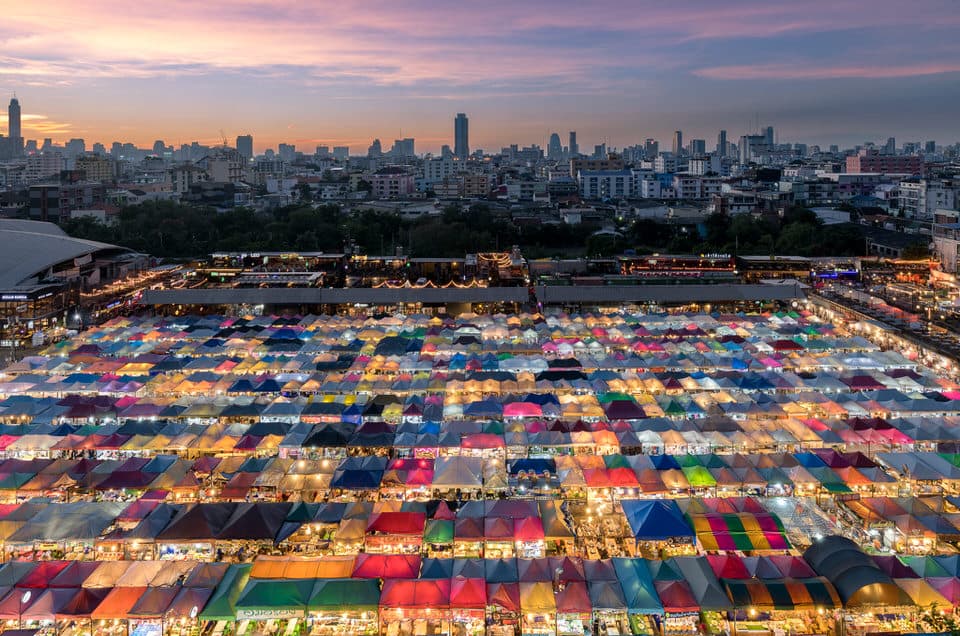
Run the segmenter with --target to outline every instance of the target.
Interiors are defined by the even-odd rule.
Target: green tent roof
[[[248,580],[253,564],[231,564],[227,571],[200,615],[201,620],[214,621],[222,620],[231,621],[235,620],[235,604]]]
[[[438,519],[432,519],[427,521],[424,530],[424,541],[428,543],[441,544],[452,543],[454,538],[454,521]]]
[[[359,611],[376,610],[379,605],[380,596],[379,581],[375,579],[319,579],[316,583],[307,603],[307,607],[309,611],[346,610]]]
[[[236,603],[236,611],[251,611],[268,612],[272,611],[305,612],[308,601],[311,597],[314,585],[314,579],[287,580],[257,579],[248,581]]]

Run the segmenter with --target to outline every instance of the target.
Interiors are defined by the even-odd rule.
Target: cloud
[[[39,136],[57,136],[69,134],[73,131],[73,126],[68,123],[54,120],[45,115],[37,114],[23,113],[21,116],[21,124],[22,130],[25,136],[29,133]],[[0,125],[6,127],[8,120],[8,115],[4,113],[0,117]]]
[[[929,75],[960,72],[960,62],[933,62],[902,65],[855,65],[829,66],[780,64],[738,65],[702,68],[693,71],[694,75],[705,78],[724,80],[811,80],[834,79],[880,79]]]

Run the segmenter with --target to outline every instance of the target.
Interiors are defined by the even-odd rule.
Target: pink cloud
[[[907,65],[884,65],[880,66],[858,65],[832,66],[801,66],[786,64],[739,65],[712,67],[695,70],[693,74],[703,78],[726,80],[802,80],[860,78],[877,79],[960,72],[960,62],[944,62],[940,63],[923,63]]]

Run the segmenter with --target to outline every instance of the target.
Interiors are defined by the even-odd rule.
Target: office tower
[[[80,155],[86,152],[85,140],[81,138],[73,138],[66,143],[64,148],[66,156],[72,158]]]
[[[764,143],[768,148],[774,146],[774,130],[773,126],[767,126],[764,131]]]
[[[552,159],[560,159],[563,153],[563,150],[560,138],[557,133],[552,133],[549,140],[548,147],[548,156]]]
[[[884,154],[892,155],[896,154],[896,142],[894,137],[889,137],[884,147]]]
[[[682,152],[683,148],[683,136],[681,130],[676,130],[673,137],[672,151],[674,155],[678,155]]]
[[[253,136],[248,134],[246,135],[241,135],[236,137],[236,148],[241,157],[247,160],[254,158],[253,141]]]
[[[455,137],[454,152],[456,156],[462,160],[465,160],[469,154],[468,125],[468,117],[463,113],[457,113],[455,120]],[[411,143],[411,151],[408,156],[413,156],[412,147]]]
[[[8,136],[10,139],[11,148],[13,157],[22,155],[23,149],[23,143],[21,123],[21,108],[17,98],[13,97],[10,101],[8,109]]]
[[[700,156],[706,154],[706,144],[705,140],[701,139],[692,139],[689,144],[689,149],[688,151],[691,156]]]
[[[577,141],[577,136],[576,131],[570,131],[569,136],[568,151],[571,158],[579,156],[579,147]]]
[[[282,143],[277,146],[278,148],[277,153],[280,159],[288,163],[292,163],[296,158],[296,150],[295,145]]]
[[[367,158],[380,158],[382,155],[382,146],[381,142],[378,138],[373,140],[372,144],[368,148]]]
[[[605,159],[607,156],[606,145],[604,142],[603,144],[594,145],[593,159]]]
[[[936,141],[926,141],[925,144],[925,154],[936,154]]]
[[[656,157],[659,153],[659,142],[652,138],[646,138],[644,145],[644,154],[647,159],[651,159]]]
[[[315,150],[315,156],[320,159],[325,159],[330,157],[330,150],[329,146],[317,146]]]
[[[390,153],[394,158],[410,158],[415,157],[415,138],[405,138],[401,139],[395,140]]]
[[[719,135],[718,133],[716,152],[720,157],[725,157],[727,153],[727,130],[720,130]]]
[[[333,158],[337,160],[345,160],[349,159],[349,146],[335,146],[333,149]]]

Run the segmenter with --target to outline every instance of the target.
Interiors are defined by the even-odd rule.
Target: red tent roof
[[[581,581],[573,581],[565,584],[562,590],[556,592],[556,601],[558,613],[591,613],[593,609],[589,596],[586,583]]]
[[[449,579],[429,580],[406,580],[388,579],[383,582],[380,603],[381,607],[394,608],[427,609],[444,609],[450,607],[450,599],[451,583]]]
[[[413,512],[382,512],[371,515],[367,527],[367,533],[380,533],[396,535],[418,535],[423,534],[426,518],[425,513]]]
[[[497,606],[508,612],[520,612],[520,599],[519,584],[511,582],[509,583],[491,583],[487,584],[487,604],[493,606]]]
[[[655,586],[662,605],[667,613],[697,612],[701,608],[695,599],[687,583],[683,581],[655,581]]]
[[[479,578],[467,578],[457,577],[452,580],[449,597],[450,597],[449,603],[451,608],[460,609],[482,609],[486,607],[487,601],[487,592],[485,579]]]
[[[67,567],[71,563],[68,561],[46,561],[38,563],[34,569],[17,583],[17,587],[24,588],[46,588],[51,586],[51,580]]]
[[[351,578],[413,579],[417,577],[420,571],[421,559],[420,555],[389,555],[362,553],[357,556]]]

